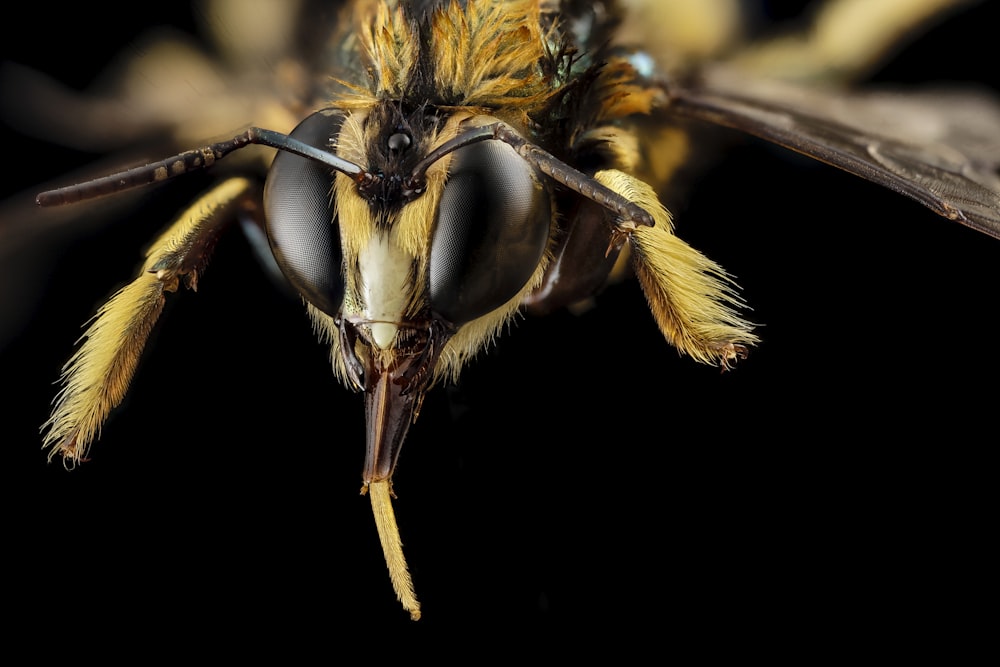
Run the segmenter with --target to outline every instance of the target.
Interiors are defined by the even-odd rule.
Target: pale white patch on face
[[[358,259],[360,274],[359,291],[363,310],[357,315],[370,323],[370,330],[373,341],[378,348],[387,349],[391,347],[398,331],[398,324],[402,319],[412,290],[411,279],[412,258],[404,252],[385,234],[376,234],[360,253]]]

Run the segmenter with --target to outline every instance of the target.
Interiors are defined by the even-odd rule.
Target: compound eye
[[[506,303],[520,291],[536,271],[548,242],[551,217],[551,197],[531,167],[507,144],[497,141],[484,141],[455,151],[440,205],[430,250],[430,298],[432,309],[451,323],[461,325],[488,313]]]
[[[265,186],[264,201],[268,239],[275,258],[285,277],[307,301],[326,314],[336,317],[340,309],[344,291],[339,227],[333,213],[332,192],[334,173],[321,163],[280,150],[271,165]],[[328,111],[321,111],[308,116],[289,135],[319,149],[330,150],[331,139],[339,133],[343,120],[343,115]]]

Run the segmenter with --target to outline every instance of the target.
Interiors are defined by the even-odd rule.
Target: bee
[[[416,3],[397,6],[358,2],[339,11],[330,37],[314,46],[325,75],[318,82],[298,71],[280,73],[280,81],[291,89],[305,81],[306,92],[272,111],[281,132],[273,134],[250,130],[212,144],[210,151],[189,139],[171,140],[188,151],[141,168],[46,192],[40,201],[49,206],[162,179],[161,172],[197,179],[206,158],[221,175],[159,241],[134,284],[139,296],[121,291],[91,326],[69,369],[45,435],[48,451],[72,463],[83,459],[110,410],[121,400],[167,290],[196,286],[207,251],[224,225],[241,219],[249,229],[266,228],[280,268],[306,302],[313,325],[330,346],[334,372],[343,384],[365,394],[368,431],[362,489],[369,493],[396,594],[414,619],[420,615],[392,516],[391,483],[401,447],[431,386],[453,380],[525,307],[544,312],[585,301],[604,285],[624,250],[663,333],[683,354],[727,368],[759,341],[734,282],[717,264],[670,232],[671,218],[661,204],[682,179],[671,156],[706,123],[732,126],[865,175],[983,233],[999,236],[995,163],[985,151],[991,133],[967,124],[984,156],[948,163],[956,147],[915,154],[887,129],[843,128],[824,105],[837,98],[851,118],[873,122],[901,108],[898,101],[829,96],[733,75],[732,70],[709,65],[647,70],[647,53],[616,41],[620,13],[614,5],[523,3]],[[254,157],[243,142],[279,148],[262,187]],[[95,383],[90,369],[121,349],[128,353]],[[781,49],[775,45],[743,56],[751,69]],[[952,104],[966,109],[986,99],[977,95]],[[477,60],[481,53],[496,54],[491,63]],[[636,354],[627,340],[622,356]]]

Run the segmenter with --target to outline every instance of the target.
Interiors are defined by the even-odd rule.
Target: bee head
[[[405,432],[417,413],[423,394],[436,378],[456,377],[464,362],[482,348],[512,316],[524,296],[540,283],[544,271],[552,217],[551,186],[507,142],[483,140],[477,130],[497,119],[469,114],[442,115],[424,108],[409,115],[378,107],[367,113],[317,112],[301,123],[289,136],[324,151],[334,149],[339,157],[359,166],[364,179],[336,173],[326,164],[281,151],[272,164],[264,192],[269,242],[282,271],[311,307],[317,321],[334,342],[334,362],[343,380],[367,393],[369,435],[365,483],[389,478]]]

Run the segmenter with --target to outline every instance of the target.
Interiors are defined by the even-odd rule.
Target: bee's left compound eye
[[[533,275],[544,253],[548,239],[551,216],[551,198],[529,165],[508,145],[495,140],[463,147],[455,152],[441,201],[430,252],[430,298],[432,309],[453,324],[464,324],[496,309],[514,297]]]
[[[326,314],[337,317],[344,293],[344,281],[342,275],[342,255],[338,224],[333,214],[332,195],[333,173],[324,164],[282,151],[277,154],[269,170],[264,195],[267,233],[273,254],[284,275],[307,301]],[[338,135],[344,116],[328,112],[318,112],[309,116],[293,130],[290,136],[320,149],[329,150],[331,137]]]

